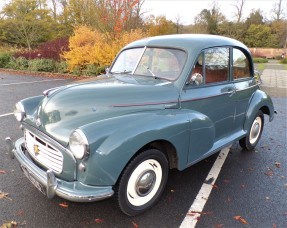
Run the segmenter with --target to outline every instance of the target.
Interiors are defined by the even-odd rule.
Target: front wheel
[[[254,120],[248,132],[247,136],[239,140],[239,143],[240,145],[243,149],[252,150],[255,148],[261,136],[263,130],[264,124],[264,115],[262,111],[260,109]]]
[[[168,162],[166,156],[160,151],[156,149],[150,149],[141,153],[134,158],[133,159],[124,170],[120,180],[117,187],[117,197],[119,206],[123,213],[132,216],[139,214],[145,211],[154,205],[159,199],[165,187],[167,181],[168,175]]]

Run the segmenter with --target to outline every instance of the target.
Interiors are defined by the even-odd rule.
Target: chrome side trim
[[[256,84],[254,85],[253,85],[243,89],[236,89],[235,87],[236,91],[237,92],[238,92],[250,89],[254,87],[258,87],[258,85]]]

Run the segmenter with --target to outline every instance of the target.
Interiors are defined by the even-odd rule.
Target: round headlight
[[[19,122],[23,121],[23,120],[26,116],[26,115],[23,105],[19,102],[17,103],[16,103],[14,111],[14,115],[18,122],[19,120]]]
[[[89,146],[88,141],[85,135],[81,130],[77,129],[70,135],[69,142],[69,146],[71,151],[75,157],[77,159],[81,159],[88,156],[89,152]]]

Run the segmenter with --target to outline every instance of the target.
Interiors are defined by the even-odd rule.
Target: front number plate
[[[46,195],[46,188],[33,177],[27,169],[27,168],[21,165],[21,168],[25,175],[30,181],[39,191],[45,195]]]

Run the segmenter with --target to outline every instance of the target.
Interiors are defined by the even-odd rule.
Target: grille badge
[[[35,144],[33,148],[34,148],[34,152],[36,156],[38,155],[40,151],[39,146]]]

